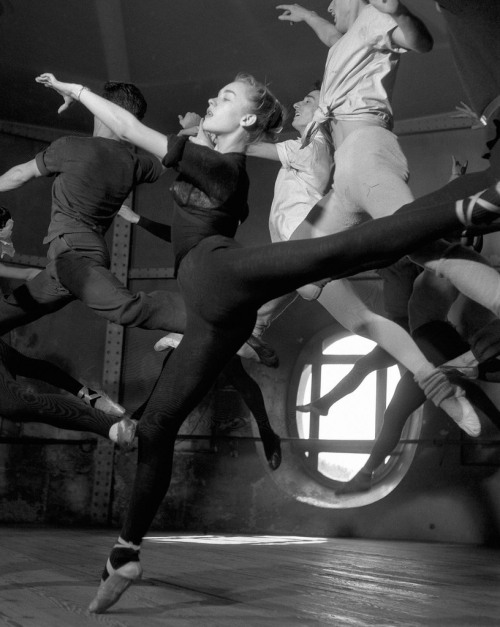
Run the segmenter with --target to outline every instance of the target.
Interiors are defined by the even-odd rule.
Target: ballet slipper
[[[170,348],[176,349],[182,339],[183,335],[178,333],[169,333],[156,342],[154,346],[154,351],[161,352]]]
[[[266,458],[270,467],[273,471],[277,470],[281,464],[282,460],[281,445],[281,439],[277,434],[272,431],[263,437],[261,433],[261,438],[264,448]]]
[[[487,232],[492,232],[487,230],[500,216],[500,183],[496,183],[496,185],[475,194],[464,200],[457,201],[455,206],[458,219],[467,227],[471,227],[476,235],[481,233],[481,227],[485,227]],[[470,228],[467,228],[468,233]]]
[[[469,401],[463,395],[449,398],[442,401],[439,407],[444,410],[465,433],[472,437],[478,437],[481,433],[481,425],[477,415]]]
[[[125,408],[112,400],[108,395],[101,391],[94,391],[85,386],[83,386],[77,395],[85,404],[106,414],[119,417],[123,416],[126,412]]]
[[[128,416],[125,416],[110,427],[108,437],[112,441],[124,448],[129,448],[132,444],[135,438],[138,422]]]
[[[254,335],[251,335],[242,347],[236,352],[240,357],[253,360],[263,364],[264,365],[271,368],[279,368],[279,358],[274,349],[260,338]]]
[[[116,569],[112,566],[110,557],[106,564],[105,570],[106,578],[102,579],[98,589],[96,595],[88,607],[89,612],[99,614],[103,613],[117,602],[132,583],[140,579],[143,572],[142,567],[139,561],[132,561],[128,562]]]
[[[313,283],[314,284],[308,284],[297,289],[297,293],[306,301],[313,301],[318,299],[321,294],[323,290],[323,286],[318,285]]]
[[[464,377],[470,379],[477,379],[479,374],[478,361],[472,352],[470,350],[454,358],[439,366],[439,369],[443,372],[450,378]]]
[[[481,431],[481,424],[477,415],[469,401],[465,397],[465,393],[463,389],[450,381],[444,372],[438,368],[429,371],[416,373],[414,379],[424,392],[427,398],[437,406],[444,410],[461,429],[471,437],[476,437],[480,435]]]

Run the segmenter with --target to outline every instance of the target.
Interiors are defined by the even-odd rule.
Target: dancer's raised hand
[[[214,142],[213,142],[210,134],[204,130],[203,125],[204,119],[202,118],[199,125],[197,135],[189,138],[191,142],[198,144],[206,146],[212,148],[214,147]]]
[[[201,121],[201,116],[196,113],[192,112],[188,112],[184,115],[179,115],[178,118],[179,122],[183,129],[188,129],[194,127],[198,127]]]
[[[294,23],[305,21],[307,16],[312,12],[297,4],[282,4],[276,6],[275,8],[284,12],[278,16],[278,20],[287,21]]]
[[[54,75],[50,73],[43,73],[35,78],[35,81],[45,86],[45,87],[53,89],[63,97],[64,103],[59,107],[58,112],[59,114],[66,110],[78,97],[75,93],[75,88],[79,88],[80,90],[86,89],[80,85],[80,86],[70,83],[65,83],[58,81]]]

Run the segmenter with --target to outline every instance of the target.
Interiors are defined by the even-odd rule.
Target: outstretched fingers
[[[43,73],[34,79],[38,83],[43,85],[44,87],[53,89],[63,97],[63,103],[58,109],[58,114],[60,114],[69,108],[70,105],[74,102],[73,98],[62,90],[62,83],[60,83],[52,73]]]

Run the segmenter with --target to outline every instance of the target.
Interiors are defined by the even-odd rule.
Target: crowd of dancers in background
[[[396,446],[407,417],[427,399],[440,407],[470,436],[478,436],[482,427],[473,403],[500,425],[498,409],[470,379],[497,380],[500,367],[500,276],[477,249],[478,236],[500,228],[500,163],[495,136],[490,144],[490,167],[476,174],[462,171],[441,189],[415,200],[408,186],[408,165],[392,129],[391,95],[399,60],[406,51],[428,52],[434,44],[428,30],[399,0],[336,0],[329,5],[330,20],[296,4],[278,5],[280,21],[307,24],[329,49],[322,82],[294,104],[293,126],[299,137],[278,142],[286,111],[272,92],[250,74],[239,74],[211,98],[204,117],[191,113],[181,117],[182,132],[167,136],[141,123],[147,105],[138,87],[124,83],[107,83],[100,96],[80,84],[60,82],[53,74],[43,73],[35,80],[63,96],[60,112],[76,101],[94,114],[94,136],[59,138],[26,163],[15,165],[0,177],[0,192],[13,190],[40,176],[53,176],[51,221],[44,241],[49,247],[44,270],[0,267],[3,276],[26,279],[22,285],[0,299],[0,334],[27,324],[78,299],[106,319],[121,325],[166,331],[157,349],[166,349],[162,370],[147,400],[131,415],[101,391],[90,390],[52,364],[28,358],[0,341],[0,415],[18,421],[40,421],[62,428],[92,431],[125,446],[138,439],[137,470],[121,533],[112,549],[90,611],[104,613],[142,573],[140,546],[169,487],[176,436],[182,424],[224,370],[245,399],[257,422],[270,468],[277,470],[281,461],[280,439],[269,423],[261,391],[242,366],[241,357],[257,358],[271,366],[277,361],[261,337],[267,327],[296,296],[319,302],[331,316],[349,330],[373,339],[377,345],[330,394],[298,409],[326,414],[331,404],[356,387],[367,373],[397,362],[406,371],[385,414],[384,425],[365,467],[337,492],[369,490],[373,471]],[[172,245],[179,291],[130,292],[110,271],[110,255],[103,236],[118,213]],[[243,247],[233,237],[249,213],[246,155],[281,162],[270,210],[270,244]],[[171,225],[156,223],[135,214],[126,202],[135,185],[155,182],[168,167],[178,174],[170,190],[176,205]],[[380,314],[368,296],[346,278],[369,269],[381,269],[386,310]],[[449,309],[460,293],[468,299],[471,321],[468,337],[462,339],[446,319]],[[480,106],[472,99],[478,119],[493,128],[500,84],[494,81]],[[31,393],[16,381],[16,375],[42,379],[76,396]],[[458,28],[452,8],[463,0],[443,0],[440,4]],[[13,223],[6,214],[0,237],[8,245]]]

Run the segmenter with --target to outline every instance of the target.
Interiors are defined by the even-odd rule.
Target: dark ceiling
[[[90,116],[79,107],[73,107],[61,117],[56,116],[59,98],[34,82],[34,76],[44,71],[52,71],[59,79],[82,83],[97,90],[108,79],[135,82],[145,93],[150,106],[145,122],[163,131],[177,129],[177,115],[191,110],[204,112],[207,99],[239,71],[248,71],[269,82],[277,95],[286,105],[295,102],[321,77],[327,50],[305,24],[291,25],[277,20],[276,0],[0,0],[0,79],[2,87],[0,102],[0,120],[90,132]],[[407,54],[402,60],[394,101],[396,119],[403,119],[450,111],[465,98],[450,53],[442,20],[432,0],[408,0],[405,4],[426,21],[435,39],[435,49],[428,55]],[[303,5],[327,17],[328,0],[304,0]]]

